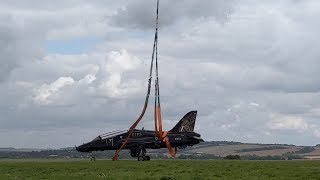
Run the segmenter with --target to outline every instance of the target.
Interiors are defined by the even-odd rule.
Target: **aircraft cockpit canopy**
[[[102,140],[116,136],[123,134],[128,132],[127,128],[126,130],[117,130],[105,133],[100,135],[93,140],[94,141],[98,140]]]
[[[94,141],[101,140],[101,138],[102,137],[98,136],[91,141]]]

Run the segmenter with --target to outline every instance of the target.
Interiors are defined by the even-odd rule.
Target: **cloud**
[[[103,63],[102,71],[106,72],[106,74],[104,75],[106,79],[101,84],[99,87],[101,90],[106,92],[106,93],[109,97],[118,98],[126,98],[133,93],[135,93],[140,92],[142,84],[139,81],[135,80],[129,80],[128,82],[122,83],[123,75],[126,72],[133,70],[137,70],[141,67],[142,63],[138,58],[130,56],[125,50],[120,51],[122,52],[111,52],[108,56],[109,61],[107,61],[104,65]]]
[[[174,24],[180,21],[189,20],[194,20],[206,18],[212,18],[219,22],[225,22],[233,11],[234,6],[236,1],[232,0],[228,1],[218,0],[206,0],[201,2],[194,0],[177,1],[161,0],[160,3],[160,26],[169,26]],[[131,27],[141,29],[154,29],[155,25],[155,15],[156,1],[142,0],[138,0],[140,1],[130,2],[125,8],[118,9],[117,13],[113,17],[113,23],[120,26],[125,27]]]
[[[25,31],[22,26],[16,23],[9,15],[5,16],[4,15],[0,16],[0,53],[1,57],[0,76],[0,82],[6,80],[13,70],[18,67],[28,62],[33,61],[38,58],[42,56],[42,49],[40,48],[38,49],[28,44],[32,44],[36,46],[39,45],[38,38],[32,35],[33,32]]]
[[[109,0],[102,2],[98,0],[90,1],[90,2],[82,0],[76,2],[74,1],[66,2],[62,0],[54,1],[56,2],[34,0],[32,3],[28,2],[22,2],[15,0],[11,1],[0,1],[0,16],[10,16],[15,23],[22,25],[24,32],[31,30],[38,32],[37,37],[41,34],[43,34],[43,38],[54,40],[61,39],[65,40],[83,37],[100,37],[111,32],[116,28],[108,25],[109,17],[115,13],[117,9],[126,4],[126,0],[120,0],[116,2]]]
[[[319,138],[320,136],[319,131],[320,133],[319,125],[314,122],[307,121],[307,120],[302,117],[289,115],[279,115],[271,114],[270,116],[271,120],[267,123],[268,127],[274,132],[269,132],[268,131],[269,135],[276,134],[290,134],[291,137],[298,136],[297,134],[299,134],[303,133],[303,137],[298,137],[302,140],[306,137],[314,137]]]
[[[260,105],[254,102],[251,102],[249,105],[257,107],[261,106]]]
[[[79,80],[79,84],[83,84],[86,85],[90,84],[97,79],[96,78],[94,75],[90,74],[89,74],[87,75],[82,79]]]
[[[49,104],[52,100],[52,96],[56,95],[63,87],[68,86],[74,84],[75,81],[70,77],[61,77],[54,82],[48,85],[46,84],[42,85],[37,91],[35,98],[34,96],[34,100],[36,103],[43,104]]]
[[[256,2],[244,0],[234,1],[168,1],[160,0],[160,21],[159,44],[160,87],[163,116],[165,120],[164,129],[170,129],[188,110],[198,110],[196,129],[207,140],[230,140],[247,142],[272,143],[314,144],[318,142],[320,98],[319,73],[320,65],[318,48],[320,44],[316,40],[320,27],[316,20],[320,17],[318,1],[280,1]],[[56,146],[67,146],[82,143],[84,137],[92,138],[96,132],[127,128],[139,114],[145,97],[152,47],[154,20],[155,1],[82,1],[33,1],[27,3],[13,0],[0,2],[0,52],[1,62],[0,73],[1,77],[0,90],[0,136],[13,135],[9,132],[27,132],[23,140],[11,141],[1,138],[0,143],[4,146],[17,142],[17,146],[33,143],[34,137],[38,137],[40,142],[44,142],[48,139]],[[76,39],[98,39],[89,49],[77,53],[65,53],[54,50],[55,54],[47,53],[45,45],[52,41],[67,42]],[[152,130],[152,108],[149,108],[140,126]],[[72,137],[79,137],[77,131],[81,132],[82,137],[73,142]],[[58,137],[55,132],[69,137],[61,142],[62,135]],[[38,144],[34,141],[34,146],[47,146],[47,144]],[[47,129],[49,134],[43,136]],[[67,43],[62,46],[73,46]],[[152,103],[153,93],[150,97]]]
[[[124,99],[135,94],[140,93],[145,84],[140,81],[135,79],[129,78],[124,79],[124,76],[132,71],[140,70],[141,66],[141,60],[129,54],[124,49],[118,52],[114,51],[107,53],[97,53],[87,54],[84,58],[82,62],[77,62],[77,66],[85,66],[90,62],[89,67],[84,68],[78,76],[72,77],[60,77],[50,84],[44,83],[39,88],[35,88],[33,99],[35,103],[45,105],[66,105],[69,98],[69,104],[75,104],[79,100],[73,99],[82,96],[86,96],[90,99],[90,96],[102,96],[106,98]],[[47,57],[49,65],[56,66],[58,61],[53,57]],[[73,56],[66,55],[57,57],[62,59],[72,61]],[[70,70],[74,72],[78,68],[70,66]],[[90,66],[96,67],[92,70]],[[80,77],[81,78],[78,80],[74,80]],[[93,58],[98,58],[94,60]],[[85,77],[81,77],[81,75]]]
[[[271,129],[286,130],[292,130],[305,131],[309,129],[309,125],[305,122],[305,120],[300,117],[288,116],[283,116],[285,117],[281,117],[273,119],[270,123],[269,126]]]

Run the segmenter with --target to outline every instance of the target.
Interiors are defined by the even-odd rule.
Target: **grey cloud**
[[[176,24],[174,29],[160,31],[160,41],[159,50],[161,54],[165,54],[162,59],[169,58],[179,59],[184,62],[177,66],[187,66],[190,61],[215,63],[222,66],[230,66],[230,70],[218,75],[220,79],[216,77],[205,77],[209,81],[213,81],[217,82],[222,86],[240,88],[250,90],[282,91],[291,93],[298,92],[317,92],[320,90],[318,74],[319,74],[319,54],[316,49],[320,44],[312,39],[319,36],[318,33],[320,26],[305,21],[304,16],[300,13],[294,13],[291,9],[298,8],[300,4],[296,4],[291,1],[285,1],[278,5],[270,2],[266,3],[268,7],[277,7],[272,10],[265,8],[265,4],[242,1],[238,7],[234,9],[233,14],[226,25],[219,25],[215,21],[211,20],[196,22],[188,22],[188,26],[181,24]],[[312,10],[311,6],[303,6],[305,11],[312,12],[307,16],[320,17],[319,13]],[[122,44],[122,46],[126,46],[134,51],[136,46]],[[130,8],[127,8],[127,17],[135,17],[130,15]],[[208,76],[217,69],[208,70]],[[139,46],[140,49],[148,49],[148,46]],[[116,22],[128,22],[120,20]],[[313,1],[314,5],[319,3]],[[136,11],[141,13],[144,11]],[[301,18],[297,18],[298,14]]]
[[[18,32],[19,33],[16,29],[17,26],[14,26],[14,24],[9,17],[1,17],[0,26],[0,40],[1,38],[0,45],[1,62],[0,71],[0,80],[2,80],[6,79],[11,71],[20,64],[21,58],[15,51],[17,52],[22,49],[18,47],[22,45],[19,42],[19,36]]]
[[[108,17],[115,13],[116,9],[125,5],[127,0],[121,0],[116,2],[112,1],[81,1],[67,1],[59,0],[54,2],[48,1],[38,1],[36,0],[32,3],[26,1],[24,2],[15,0],[11,1],[2,0],[0,3],[0,16],[10,16],[17,23],[23,26],[24,30],[33,30],[36,34],[44,36],[43,39],[53,39],[57,40],[62,39],[70,39],[82,37],[91,37],[102,36],[109,32],[112,32],[114,27],[107,25]]]
[[[320,126],[318,121],[320,109],[319,88],[319,56],[317,39],[319,30],[317,23],[311,23],[320,16],[316,8],[319,1],[301,1],[297,4],[292,1],[271,1],[265,2],[239,1],[195,1],[160,1],[161,26],[168,26],[160,30],[159,48],[160,74],[160,87],[165,129],[170,129],[188,110],[198,110],[199,114],[196,125],[197,132],[201,133],[206,140],[233,140],[247,142],[312,144],[318,140],[317,130]],[[104,131],[126,128],[139,114],[144,101],[153,35],[148,29],[153,29],[155,1],[127,1],[110,5],[93,1],[92,3],[80,1],[76,6],[72,0],[61,4],[63,10],[54,13],[57,7],[38,4],[42,15],[31,14],[33,7],[8,1],[6,7],[12,7],[13,22],[1,24],[1,32],[7,39],[3,38],[7,44],[12,44],[13,48],[9,48],[10,52],[18,52],[6,54],[0,49],[0,55],[13,59],[12,63],[4,60],[10,65],[10,77],[0,85],[0,136],[26,133],[22,140],[15,137],[17,145],[0,138],[1,146],[24,146],[37,137],[41,143],[34,146],[48,147],[47,139],[56,147],[74,145],[74,137],[79,144]],[[48,54],[36,61],[28,61],[39,56],[46,38],[52,39],[72,36],[79,31],[84,31],[77,36],[98,35],[102,38],[109,37],[93,51],[75,55]],[[299,130],[279,127],[273,129],[269,126],[275,121],[275,116],[277,121],[289,119],[285,124],[299,120],[310,127],[310,132],[305,132],[304,137]],[[129,55],[139,59],[138,63],[128,62],[126,58],[116,61],[109,55],[120,52],[124,48]],[[152,108],[150,108],[140,125],[152,130]],[[86,18],[87,25],[79,24],[80,14]],[[61,86],[61,78],[70,82]],[[35,98],[40,92],[44,93],[43,98]],[[107,19],[98,25],[96,19]],[[78,27],[73,31],[64,31],[72,27]],[[90,75],[95,75],[95,80],[91,82]],[[301,6],[303,12],[294,11]],[[22,20],[16,20],[23,15],[27,16]],[[59,29],[59,33],[47,35]],[[44,100],[41,104],[34,100]],[[1,73],[7,71],[1,67]],[[153,100],[151,95],[150,106]]]
[[[0,52],[1,56],[0,77],[0,81],[5,80],[10,74],[13,70],[23,64],[34,61],[42,55],[42,48],[40,48],[38,39],[40,34],[36,35],[26,29],[24,29],[22,25],[17,24],[10,16],[0,16]]]
[[[57,0],[54,2],[51,1],[35,0],[31,3],[26,1],[12,0],[1,0],[0,2],[3,7],[24,10],[49,10],[68,9],[79,6],[91,6],[102,7],[100,6],[107,7],[105,6],[112,7],[118,7],[126,3],[127,0],[119,0],[115,2],[111,0],[107,0],[103,1],[97,0],[90,1],[82,0],[71,0],[67,1],[61,0]]]
[[[164,0],[160,0],[160,27],[165,26],[172,25],[178,21],[187,19],[191,19],[212,18],[219,22],[225,22],[233,11],[234,6],[236,2],[235,0],[223,1],[225,0],[207,0],[203,1],[191,0],[182,0],[176,1]],[[131,2],[124,8],[120,8],[117,12],[113,17],[113,23],[120,26],[127,27],[131,27],[141,29],[153,29],[155,25],[154,21],[155,17],[155,13],[156,1],[144,0],[137,1]]]
[[[140,81],[140,76],[136,72],[134,77],[127,77],[126,73],[131,73],[131,71],[141,71],[141,62],[124,51],[118,53],[114,52],[104,53],[92,53],[85,56],[77,55],[72,56],[66,55],[47,57],[41,63],[37,62],[30,63],[30,66],[25,66],[14,73],[10,80],[16,82],[2,87],[3,92],[1,94],[3,101],[1,105],[2,112],[5,116],[0,123],[1,128],[8,129],[38,128],[45,127],[56,127],[54,128],[81,126],[85,125],[89,127],[107,123],[116,122],[108,127],[115,128],[121,125],[126,124],[128,119],[132,120],[137,114],[141,100],[139,97],[145,92],[145,80]],[[47,67],[51,67],[52,72],[46,73],[39,73],[39,69],[46,71]],[[110,79],[115,74],[120,76],[120,82]],[[22,78],[21,74],[26,74]],[[106,88],[103,84],[107,84]],[[122,113],[125,109],[126,113]]]

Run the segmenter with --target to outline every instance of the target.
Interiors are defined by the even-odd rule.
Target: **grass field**
[[[148,162],[142,162],[125,160],[114,162],[107,160],[100,160],[93,162],[86,160],[0,160],[0,179],[88,179],[320,179],[320,161],[249,161],[203,160],[152,160]]]

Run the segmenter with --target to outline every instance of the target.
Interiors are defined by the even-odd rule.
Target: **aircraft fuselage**
[[[129,132],[119,133],[115,132],[114,135],[112,133],[105,136],[101,135],[89,142],[79,146],[75,149],[80,152],[89,152],[96,151],[113,150],[117,150],[122,144],[127,137]],[[147,149],[155,149],[166,148],[166,145],[164,141],[160,139],[156,135],[155,131],[144,130],[140,130],[136,129],[133,132],[124,149],[133,149],[138,148],[142,146]],[[169,139],[171,147],[179,147],[192,146],[199,143],[199,142],[203,141],[198,133],[192,132],[167,132],[167,138]]]

